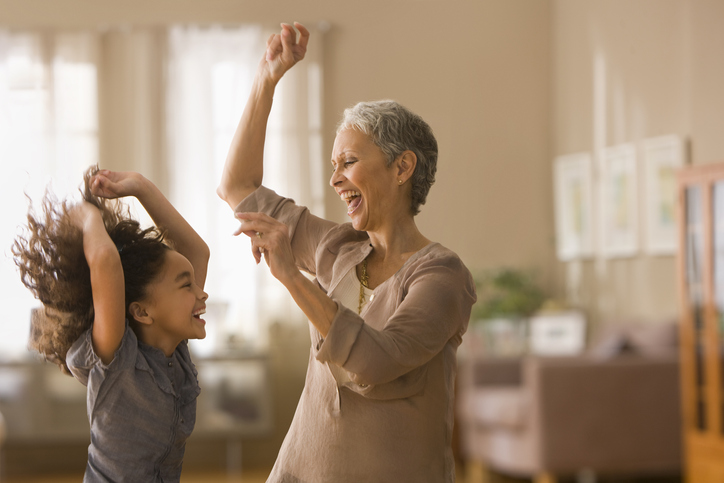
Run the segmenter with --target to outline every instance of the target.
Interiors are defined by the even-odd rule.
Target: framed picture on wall
[[[592,161],[590,153],[580,153],[556,157],[554,164],[555,219],[557,243],[557,255],[560,260],[565,261],[591,256],[593,252],[592,188]]]
[[[676,209],[677,193],[676,172],[686,164],[685,142],[681,137],[674,135],[645,139],[642,144],[642,159],[643,173],[645,180],[645,204],[644,208],[645,228],[645,245],[647,253],[653,255],[675,255],[678,245],[678,236],[676,222]]]
[[[635,256],[639,249],[638,202],[638,187],[636,149],[634,144],[628,143],[602,149],[601,155],[601,175],[600,182],[601,204],[601,244],[604,255],[609,258]]]

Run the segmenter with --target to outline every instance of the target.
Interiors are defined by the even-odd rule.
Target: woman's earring
[[[403,182],[403,181],[402,179],[398,179],[398,183],[400,186]]]

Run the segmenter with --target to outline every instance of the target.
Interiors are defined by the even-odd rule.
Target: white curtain
[[[39,305],[21,283],[13,261],[10,247],[28,210],[27,194],[38,207],[47,184],[60,197],[76,194],[84,168],[98,161],[97,62],[98,54],[98,36],[91,33],[66,33],[44,34],[17,33],[0,30],[0,164],[2,171],[0,178],[0,244],[3,256],[0,265],[0,305],[5,309],[0,323],[0,359],[4,360],[27,357],[26,343],[28,338],[30,308]]]
[[[176,27],[169,31],[166,106],[167,147],[170,199],[209,244],[212,254],[207,280],[208,304],[206,341],[194,341],[195,350],[201,353],[251,343],[265,344],[269,322],[298,322],[305,319],[281,284],[272,278],[265,264],[255,265],[246,236],[231,237],[237,225],[230,209],[215,194],[230,143],[249,94],[254,74],[271,31],[255,25],[235,28]],[[265,185],[309,207],[316,214],[323,216],[321,125],[321,35],[315,35],[305,60],[296,66],[279,84],[269,122],[265,158]]]

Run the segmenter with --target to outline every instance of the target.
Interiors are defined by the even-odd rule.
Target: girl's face
[[[348,209],[347,213],[355,229],[363,231],[375,231],[391,220],[390,213],[400,205],[399,191],[394,165],[387,167],[387,157],[368,135],[353,129],[347,129],[339,132],[335,140],[332,156],[332,164],[333,172],[329,183],[347,205]]]
[[[184,256],[173,250],[166,251],[164,266],[160,274],[147,288],[146,310],[153,320],[152,327],[154,334],[154,339],[178,343],[186,339],[202,339],[206,337],[205,322],[200,316],[205,313],[206,306],[205,302],[208,296],[195,282],[193,266]]]

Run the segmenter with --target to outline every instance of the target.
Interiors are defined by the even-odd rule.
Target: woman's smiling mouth
[[[341,198],[348,206],[348,215],[352,214],[357,208],[361,202],[361,193],[357,191],[351,190],[346,190],[340,193]]]

